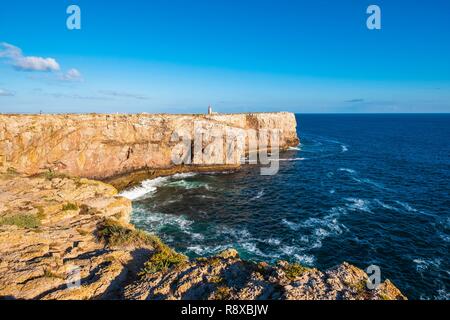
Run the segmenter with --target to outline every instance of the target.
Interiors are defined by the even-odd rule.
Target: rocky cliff
[[[129,222],[132,202],[117,195],[116,189],[104,183],[81,178],[70,178],[49,173],[31,177],[11,172],[6,174],[0,174],[0,299],[323,299],[406,299],[388,279],[373,291],[366,288],[367,275],[361,270],[346,263],[324,272],[281,261],[276,266],[242,260],[234,250],[228,250],[215,257],[190,260],[167,247],[156,237],[135,229]]]
[[[298,144],[295,115],[289,113],[256,113],[250,114],[184,115],[170,115],[166,114],[156,115],[143,114],[135,115],[102,115],[98,114],[64,115],[0,115],[0,170],[4,172],[11,168],[18,172],[31,175],[47,170],[68,174],[72,176],[100,179],[105,179],[143,171],[164,170],[169,172],[175,168],[172,157],[175,148],[180,142],[183,135],[188,135],[194,138],[199,129],[204,131],[202,149],[220,147],[226,149],[225,142],[215,137],[218,135],[241,134],[242,130],[253,131],[258,134],[263,130],[279,129],[279,147],[284,148]],[[192,170],[204,167],[222,165],[237,166],[242,152],[248,152],[250,148],[247,139],[242,150],[237,150],[238,145],[231,145],[236,156],[232,162],[226,162],[221,155],[215,160],[212,156],[196,159],[194,152],[189,156],[191,161],[190,166],[195,168],[177,170]]]
[[[171,159],[175,143],[172,139],[174,132],[194,135],[199,129],[206,140],[200,144],[200,150],[219,150],[226,145],[217,137],[230,132],[235,136],[247,129],[259,136],[266,129],[279,129],[279,142],[281,149],[298,144],[295,116],[288,113],[266,113],[268,114],[197,115],[0,115],[0,299],[245,299],[405,299],[395,286],[387,280],[375,290],[368,290],[366,286],[367,275],[361,270],[346,263],[325,272],[281,261],[275,266],[242,260],[233,249],[214,257],[191,260],[169,248],[156,237],[134,228],[128,221],[132,207],[130,201],[119,196],[116,188],[103,182],[86,179],[86,177],[105,179],[113,177],[116,184],[123,187],[135,180],[155,175],[194,170],[213,170],[223,165],[218,161],[195,161],[195,146],[189,144],[191,164],[174,165]],[[241,149],[232,147],[245,154],[255,149],[249,139]],[[238,161],[225,166],[240,166]]]

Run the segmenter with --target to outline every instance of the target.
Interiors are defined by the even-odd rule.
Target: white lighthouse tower
[[[213,113],[213,111],[211,105],[209,105],[208,108],[208,115],[212,115]]]

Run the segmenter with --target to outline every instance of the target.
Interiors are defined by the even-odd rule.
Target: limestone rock
[[[283,299],[294,300],[325,300],[348,299],[370,299],[377,300],[384,299],[401,300],[406,299],[388,279],[375,290],[369,290],[366,285],[367,277],[364,271],[346,263],[324,272],[314,269],[306,268],[294,278],[288,277],[286,272],[292,265],[284,264],[273,266],[244,261],[235,256],[226,257],[220,255],[212,258],[191,261],[180,268],[175,268],[166,272],[149,274],[137,281],[125,287],[123,295],[126,299],[150,300],[157,299],[205,299],[250,300]]]
[[[131,207],[130,201],[116,195],[117,191],[111,186],[100,182],[82,179],[36,177],[32,178],[19,175],[10,176],[0,175],[0,200],[3,205],[0,209],[0,297],[15,299],[90,299],[105,296],[117,289],[117,285],[125,280],[128,272],[133,268],[133,264],[142,253],[142,249],[126,250],[119,248],[110,248],[99,242],[95,234],[99,224],[106,218],[114,219],[132,228],[127,224]],[[81,286],[76,288],[70,286],[71,274],[75,271],[79,276]]]
[[[297,145],[299,141],[296,132],[296,117],[290,113],[256,113],[251,114],[178,115],[161,114],[157,115],[143,114],[137,115],[77,114],[57,115],[0,115],[0,172],[5,172],[9,169],[30,175],[49,170],[74,176],[101,179],[109,178],[132,172],[174,168],[172,152],[185,156],[186,151],[178,151],[177,146],[181,140],[173,139],[185,133],[193,138],[196,131],[203,132],[203,149],[210,152],[207,157],[198,157],[198,154],[191,155],[193,162],[190,170],[197,170],[199,166],[226,165],[239,165],[241,154],[249,150],[248,142],[242,149],[237,144],[230,147],[235,156],[232,163],[225,162],[222,153],[213,152],[224,148],[224,143],[220,140],[216,140],[216,135],[223,135],[228,133],[232,136],[239,136],[243,130],[249,129],[258,132],[264,129],[280,129],[280,147],[285,148]]]
[[[264,263],[256,263],[240,259],[236,250],[230,248],[215,257],[186,260],[152,236],[136,230],[128,223],[132,202],[117,195],[117,189],[107,184],[93,180],[41,175],[30,177],[14,173],[0,174],[0,273],[0,299],[101,299],[105,298],[142,300],[149,299],[406,299],[388,279],[375,290],[367,289],[365,272],[347,263],[323,272],[282,261],[274,266]],[[146,264],[150,261],[156,264],[150,267]]]

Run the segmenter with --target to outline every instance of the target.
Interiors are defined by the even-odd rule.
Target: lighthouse
[[[208,108],[208,115],[212,115],[213,113],[213,111],[211,105],[209,105]]]

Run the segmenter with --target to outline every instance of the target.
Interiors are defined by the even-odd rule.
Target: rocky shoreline
[[[132,206],[129,200],[119,196],[116,188],[102,182],[80,178],[73,178],[50,172],[29,176],[10,171],[0,175],[0,298],[7,299],[238,299],[406,299],[388,279],[375,290],[368,290],[366,286],[367,276],[365,272],[349,264],[345,263],[324,272],[281,261],[275,265],[242,260],[235,250],[230,249],[217,256],[197,259],[189,259],[166,246],[157,237],[135,229],[129,222]]]
[[[367,275],[361,270],[346,263],[324,272],[281,261],[275,266],[240,259],[236,251],[231,249],[216,256],[192,260],[172,250],[155,236],[136,229],[130,224],[131,201],[118,195],[117,189],[123,189],[134,185],[145,179],[185,172],[200,172],[237,170],[240,166],[240,156],[256,150],[249,139],[241,148],[235,144],[227,145],[238,161],[224,166],[222,154],[215,158],[214,150],[223,150],[225,141],[215,138],[224,134],[240,135],[243,131],[254,133],[253,140],[268,130],[280,130],[279,147],[283,149],[298,145],[295,116],[291,113],[267,113],[206,115],[103,115],[97,114],[63,115],[0,115],[0,298],[5,299],[406,299],[388,279],[374,291],[366,288]],[[192,164],[174,166],[171,157],[176,144],[171,138],[179,129],[191,135],[199,129],[205,137],[199,151],[210,150],[210,156],[196,162],[196,156],[189,153]],[[190,143],[188,151],[195,147]]]

